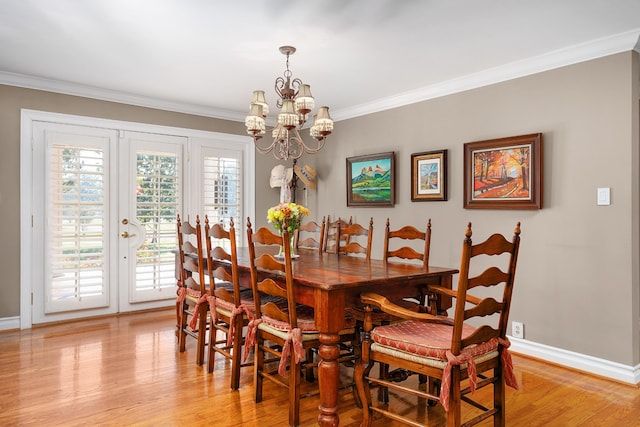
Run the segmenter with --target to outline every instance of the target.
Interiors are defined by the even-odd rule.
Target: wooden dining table
[[[339,332],[344,326],[345,312],[347,308],[359,305],[360,295],[365,292],[375,292],[393,298],[400,298],[420,294],[420,289],[426,284],[437,284],[451,288],[453,275],[458,273],[458,269],[430,266],[425,268],[422,265],[361,258],[357,257],[325,253],[320,253],[316,250],[299,249],[297,258],[292,261],[295,287],[296,301],[315,308],[315,322],[321,344],[318,354],[321,359],[318,366],[318,375],[320,394],[318,422],[319,426],[339,426],[338,406],[339,366],[337,359],[340,354],[339,341]],[[246,277],[241,282],[249,283],[245,279],[249,272],[249,253],[247,247],[239,247],[238,252],[239,274]],[[446,310],[451,307],[451,299],[438,301],[439,311]]]

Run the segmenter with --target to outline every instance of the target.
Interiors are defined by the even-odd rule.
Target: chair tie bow
[[[503,368],[504,376],[506,385],[511,387],[516,390],[518,390],[519,386],[514,372],[512,359],[510,353],[508,349],[510,346],[510,342],[507,337],[503,338],[498,338],[498,342],[501,346],[500,355]]]
[[[470,392],[475,392],[477,381],[477,376],[475,358],[481,354],[481,352],[477,354],[472,351],[464,351],[458,355],[454,355],[450,350],[447,350],[446,355],[448,362],[444,370],[442,380],[440,397],[440,401],[445,411],[449,410],[449,395],[451,384],[451,370],[454,365],[461,365],[467,362],[467,368]],[[506,339],[498,338],[497,342],[500,346],[500,354],[503,370],[506,385],[518,390],[518,385],[513,370],[513,366],[510,354],[507,350],[511,343]]]
[[[217,306],[215,305],[216,301],[216,297],[212,295],[208,294],[207,295],[207,301],[209,305],[210,309],[210,313],[211,319],[212,324],[215,324],[217,320],[217,310],[213,309]]]
[[[201,304],[206,303],[207,303],[207,299],[209,295],[205,293],[201,295],[196,304],[194,310],[194,314],[191,319],[189,326],[192,330],[195,330],[200,315],[200,311],[199,311]]]
[[[299,364],[302,360],[304,356],[304,350],[302,340],[302,332],[300,328],[292,328],[287,333],[282,350],[281,358],[278,369],[278,373],[283,377],[286,373],[286,365],[290,352],[293,351],[294,359],[294,364]]]
[[[476,390],[477,379],[475,362],[473,356],[467,353],[462,353],[458,355],[454,355],[450,350],[446,350],[446,356],[448,362],[444,370],[442,380],[440,398],[440,402],[445,410],[445,411],[449,411],[449,394],[451,383],[451,370],[454,365],[461,365],[467,362],[467,368],[470,385],[470,389],[472,393]]]
[[[254,318],[248,323],[243,354],[243,363],[246,362],[248,355],[250,351],[254,346],[256,342],[256,336],[258,325],[264,321],[260,318]]]
[[[186,296],[187,292],[185,287],[183,286],[179,286],[177,290],[177,296],[176,303],[183,303],[186,298]]]
[[[231,315],[230,319],[229,328],[229,332],[227,336],[227,347],[232,345],[233,338],[235,334],[235,326],[236,328],[235,321],[237,316],[245,312],[249,321],[253,321],[253,315],[250,309],[244,304],[240,304],[239,306],[234,309]]]

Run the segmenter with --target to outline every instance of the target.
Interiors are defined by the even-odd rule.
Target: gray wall
[[[481,239],[494,232],[512,234],[516,221],[522,221],[522,242],[510,320],[523,321],[527,340],[633,366],[640,363],[638,259],[639,148],[638,127],[638,53],[627,52],[421,103],[339,122],[325,149],[315,157],[319,178],[317,193],[317,215],[352,216],[357,222],[366,223],[371,215],[374,219],[374,257],[381,257],[384,222],[389,216],[393,224],[423,226],[428,217],[433,220],[432,264],[458,267],[465,224],[472,220],[475,239]],[[538,211],[496,210],[466,210],[462,208],[463,143],[537,132],[544,133],[544,208]],[[345,157],[395,151],[397,166],[397,204],[392,208],[347,208]],[[410,195],[410,156],[413,152],[449,149],[449,202],[412,202]],[[596,206],[596,187],[612,187],[611,206]]]

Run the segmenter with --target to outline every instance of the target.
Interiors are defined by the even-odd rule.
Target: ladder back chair
[[[206,344],[206,334],[208,309],[207,293],[205,278],[205,265],[203,257],[201,223],[198,215],[195,226],[188,222],[182,222],[178,214],[177,221],[179,264],[178,297],[176,302],[178,319],[178,333],[179,351],[183,353],[186,349],[186,337],[194,337],[197,342],[196,361],[198,365],[204,364],[204,356]]]
[[[431,240],[431,219],[427,220],[426,229],[422,231],[413,226],[407,225],[395,230],[391,230],[389,217],[387,218],[385,228],[383,254],[383,261],[408,260],[414,260],[421,261],[423,267],[428,268]],[[402,307],[416,311],[426,311],[425,291],[421,296],[406,295],[407,298],[394,302]],[[386,325],[399,319],[394,316],[373,308],[371,315],[373,326]],[[364,321],[364,312],[360,306],[351,311],[361,327]],[[379,374],[380,379],[387,379],[389,372],[389,365],[380,363]],[[378,393],[378,400],[382,402],[388,402],[388,388],[380,387]],[[414,247],[421,246],[422,251],[418,252]],[[416,242],[414,246],[407,246],[411,241]]]
[[[211,313],[210,320],[208,346],[208,372],[212,373],[214,369],[215,355],[219,354],[231,361],[231,390],[239,389],[241,367],[252,365],[241,363],[242,348],[244,343],[243,329],[254,316],[255,309],[252,290],[248,287],[241,288],[238,269],[236,236],[233,218],[230,219],[229,230],[225,230],[221,224],[210,225],[208,217],[205,215],[205,237],[207,252],[207,267],[210,285],[210,291],[209,304]]]
[[[396,230],[390,230],[390,220],[387,218],[385,229],[383,255],[383,260],[388,261],[395,261],[395,257],[402,260],[416,260],[422,262],[423,267],[427,268],[429,265],[429,258],[431,242],[432,225],[430,217],[427,221],[425,231],[422,231],[413,226],[404,226]],[[410,241],[419,242],[423,252],[419,252],[413,247],[407,245]],[[422,305],[426,304],[425,295],[421,295],[414,298]]]
[[[256,318],[249,323],[247,334],[247,343],[244,354],[246,359],[250,343],[254,346],[254,371],[255,403],[261,402],[263,398],[263,383],[265,378],[289,389],[289,406],[288,425],[299,426],[301,389],[301,370],[309,364],[313,364],[313,360],[305,360],[305,355],[311,354],[307,350],[320,347],[319,333],[315,326],[313,308],[296,303],[295,299],[290,246],[289,241],[290,237],[286,229],[280,236],[263,227],[253,233],[249,220],[247,226],[250,260],[251,277],[256,308]],[[273,253],[281,244],[284,248],[284,257],[281,262],[269,253],[264,252],[265,247],[274,246]],[[341,332],[341,339],[348,341],[353,340],[353,329],[352,324],[350,329],[346,329]],[[284,300],[284,304],[276,301]]]
[[[362,355],[354,374],[358,392],[363,405],[363,426],[371,426],[374,412],[416,426],[423,424],[391,412],[392,406],[373,405],[369,384],[375,384],[440,403],[445,411],[448,426],[460,426],[462,421],[461,403],[465,402],[481,410],[481,414],[464,421],[464,425],[474,425],[492,416],[496,426],[505,426],[505,384],[518,389],[508,349],[509,343],[506,334],[520,241],[520,225],[518,221],[511,242],[500,234],[494,234],[482,243],[472,244],[471,222],[468,224],[462,249],[458,288],[454,290],[429,284],[429,291],[457,299],[453,318],[427,313],[417,313],[394,304],[383,296],[372,293],[361,294],[361,300],[366,306]],[[369,376],[369,372],[375,362],[384,363],[429,377],[428,391],[413,389]],[[370,314],[373,307],[407,320],[389,325],[373,327]],[[489,408],[469,397],[475,390],[493,384],[493,404]],[[472,259],[477,268],[483,268],[488,262],[475,257],[489,256],[495,263],[476,276],[470,275]],[[493,294],[502,294],[497,300],[492,297],[482,298],[471,293],[480,288],[496,288]],[[474,318],[479,319],[488,316],[480,326],[472,326],[465,321]],[[438,390],[433,379],[442,382]]]
[[[337,229],[339,245],[338,254],[341,254],[353,256],[364,255],[365,259],[370,260],[371,258],[371,254],[373,230],[373,218],[371,217],[367,228],[357,223],[350,224]],[[366,243],[358,242],[359,238],[363,238],[366,239]]]
[[[297,229],[295,230],[294,239],[294,247],[299,248],[314,249],[321,253],[322,253],[324,245],[324,237],[326,222],[326,220],[324,216],[320,225],[314,221],[310,221],[303,224]]]
[[[332,222],[330,216],[327,216],[326,229],[325,234],[323,251],[329,253],[338,253],[338,249],[339,245],[337,244],[338,238],[338,230],[348,225],[352,224],[352,217],[350,217],[348,222],[340,218]],[[347,239],[348,236],[343,236],[343,240]]]
[[[396,230],[391,230],[389,218],[387,218],[385,229],[383,258],[386,262],[390,258],[394,258],[418,260],[422,261],[423,267],[428,267],[431,241],[431,219],[428,219],[425,231],[418,230],[415,226],[404,226]],[[422,252],[418,252],[413,248],[405,245],[401,246],[393,245],[391,241],[406,241],[408,240],[423,241],[423,248]]]

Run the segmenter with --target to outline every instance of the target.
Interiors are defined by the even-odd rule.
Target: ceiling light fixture
[[[257,150],[263,154],[272,152],[277,159],[286,160],[290,158],[295,161],[305,153],[314,154],[323,149],[327,136],[333,131],[333,121],[329,114],[329,107],[321,106],[313,117],[313,123],[310,128],[310,134],[315,141],[313,146],[306,145],[300,134],[300,130],[302,129],[315,105],[315,101],[311,93],[309,84],[305,84],[298,78],[292,78],[292,73],[289,69],[289,56],[296,52],[296,48],[291,46],[283,46],[278,49],[286,56],[286,69],[283,76],[275,79],[275,90],[279,97],[276,104],[280,109],[275,126],[271,130],[273,141],[259,141],[266,132],[265,119],[269,112],[269,107],[265,98],[265,92],[261,90],[254,90],[249,113],[246,117],[245,122],[248,134],[252,135]]]

